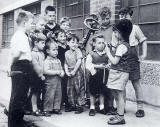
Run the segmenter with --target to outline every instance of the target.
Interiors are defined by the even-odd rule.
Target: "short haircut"
[[[99,13],[100,17],[106,17],[108,14],[111,18],[111,11],[108,7],[104,7],[100,9]]]
[[[60,20],[60,25],[64,23],[65,22],[69,22],[70,27],[71,25],[71,19],[70,21],[69,17],[62,17]]]
[[[57,36],[58,38],[59,33],[62,33],[66,34],[64,30],[63,29],[59,29],[54,32],[55,38],[53,39],[57,40]]]
[[[47,41],[45,45],[45,52],[48,53],[46,52],[49,48],[50,50],[50,48],[52,44],[56,46],[55,47],[59,48],[58,47],[58,44],[53,40],[51,39]]]
[[[101,34],[97,34],[99,35],[95,35],[92,40],[94,42],[96,42],[96,39],[99,38],[103,38],[104,40],[104,36]]]
[[[45,9],[45,12],[47,15],[48,11],[52,11],[56,12],[56,11],[55,7],[51,6],[47,6]]]
[[[75,40],[76,39],[78,43],[79,41],[78,35],[77,37],[76,34],[72,34],[74,33],[70,34],[70,35],[67,39],[68,42],[72,40],[72,39]]]
[[[131,17],[133,14],[133,10],[129,7],[125,7],[120,9],[118,14],[120,15],[124,15],[129,14]]]
[[[90,13],[89,18],[95,19],[94,20],[98,21],[98,16],[95,14],[91,14]]]
[[[34,15],[30,12],[22,10],[21,13],[20,11],[16,20],[17,25],[20,25],[23,21],[27,22],[30,18],[34,18]]]

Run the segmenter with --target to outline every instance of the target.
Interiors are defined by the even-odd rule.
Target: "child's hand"
[[[98,64],[100,65],[96,65],[95,68],[97,68],[101,69],[105,68],[105,65],[103,64]]]
[[[51,38],[53,33],[54,32],[50,31],[47,33],[47,37],[50,38]]]
[[[71,77],[71,73],[70,72],[66,72],[66,75],[69,77]]]
[[[64,71],[61,71],[60,77],[63,77],[64,75]]]
[[[106,53],[110,52],[110,49],[107,44],[105,48]]]
[[[109,63],[104,67],[109,70],[111,67],[111,63]]]
[[[144,54],[140,56],[139,57],[140,61],[144,60],[146,57],[146,55]]]
[[[74,69],[71,73],[71,76],[75,76],[76,71],[75,73]]]
[[[45,80],[45,76],[41,76],[41,80],[44,81]]]

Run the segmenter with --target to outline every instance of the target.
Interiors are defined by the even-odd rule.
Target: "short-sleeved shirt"
[[[43,70],[45,57],[44,53],[42,51],[38,51],[38,49],[34,48],[33,47],[32,54],[32,61],[34,68],[34,69],[38,75],[43,75]]]
[[[138,43],[141,43],[147,39],[144,35],[139,26],[137,25],[133,25],[132,31],[129,38],[129,42],[130,46],[136,46],[140,44]],[[111,41],[112,46],[116,47],[116,46],[118,42],[114,34],[114,33],[113,31],[112,38],[112,43]]]
[[[82,57],[82,53],[78,47],[75,51],[71,51],[71,50],[66,51],[65,56],[65,63],[69,66],[67,67],[73,69],[74,68],[76,64],[78,59],[82,59],[83,55]]]
[[[17,30],[11,39],[10,52],[10,57],[12,57],[12,54],[17,52],[21,52],[22,53],[18,59],[19,60],[26,60],[30,61],[32,60],[31,53],[31,49],[28,38],[24,31],[22,30]]]

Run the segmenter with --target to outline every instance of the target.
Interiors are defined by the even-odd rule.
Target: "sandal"
[[[144,117],[145,115],[145,114],[144,110],[137,110],[136,115],[136,117]]]

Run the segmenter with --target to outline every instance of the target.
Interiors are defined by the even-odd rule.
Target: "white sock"
[[[103,110],[104,109],[104,105],[99,105],[100,110]]]
[[[33,104],[32,109],[34,113],[37,109],[37,106],[35,105],[34,106]]]
[[[89,109],[95,109],[95,106],[93,105],[89,107],[91,108]]]

